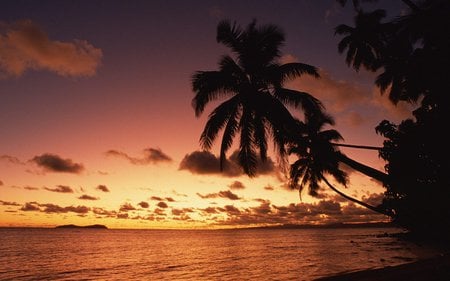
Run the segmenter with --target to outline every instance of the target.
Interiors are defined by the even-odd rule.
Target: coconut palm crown
[[[307,93],[285,88],[283,84],[287,81],[303,74],[319,77],[317,70],[314,66],[302,63],[280,63],[281,54],[280,49],[285,41],[284,33],[279,27],[270,24],[264,25],[257,25],[255,19],[244,29],[239,26],[228,21],[221,21],[217,27],[217,42],[229,47],[233,55],[224,55],[219,62],[219,69],[214,71],[196,71],[192,77],[192,88],[195,94],[192,103],[197,118],[203,113],[208,103],[221,99],[226,99],[209,114],[208,120],[200,137],[201,147],[206,150],[210,149],[220,132],[223,131],[220,149],[220,163],[222,170],[226,159],[226,154],[232,145],[235,137],[240,133],[240,139],[238,151],[238,162],[248,176],[255,176],[257,163],[260,158],[263,162],[267,159],[268,139],[272,140],[280,159],[284,159],[286,155],[285,145],[288,137],[298,127],[287,107],[297,108],[308,114],[321,114],[323,107],[319,100]]]

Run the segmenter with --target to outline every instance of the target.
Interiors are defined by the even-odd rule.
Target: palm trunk
[[[402,2],[403,2],[408,6],[409,6],[410,9],[416,12],[420,10],[420,8],[413,2],[409,0],[402,0]]]
[[[358,162],[352,159],[341,153],[339,153],[339,161],[362,173],[384,184],[386,184],[388,179],[388,175],[378,170]]]
[[[335,146],[347,147],[361,149],[376,150],[378,151],[382,149],[382,147],[369,146],[361,145],[344,144],[336,143],[330,143]]]
[[[386,210],[370,205],[355,198],[349,196],[335,188],[332,184],[329,183],[327,179],[323,176],[322,175],[322,179],[328,186],[328,187],[338,194],[346,199],[364,207],[380,214],[381,214],[388,216],[392,216]]]

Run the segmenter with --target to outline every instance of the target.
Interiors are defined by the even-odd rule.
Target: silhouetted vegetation
[[[397,124],[384,120],[376,127],[376,132],[386,137],[383,148],[355,146],[366,149],[378,149],[381,158],[386,161],[386,174],[351,159],[338,150],[342,136],[336,130],[323,128],[334,124],[333,118],[327,115],[320,101],[309,94],[284,88],[283,83],[304,74],[319,77],[315,67],[299,63],[279,64],[279,48],[284,42],[284,36],[281,30],[273,25],[256,26],[255,20],[244,29],[226,21],[221,22],[217,29],[217,41],[230,48],[234,56],[223,56],[219,63],[219,71],[199,71],[194,74],[192,83],[195,94],[193,105],[197,116],[201,115],[208,103],[223,97],[229,98],[212,111],[200,139],[203,149],[209,150],[220,131],[224,131],[220,150],[221,166],[225,163],[226,153],[230,148],[236,134],[240,132],[239,163],[247,175],[255,176],[257,161],[266,159],[268,138],[272,140],[282,161],[290,154],[295,154],[297,159],[290,167],[290,186],[301,191],[307,187],[310,194],[316,196],[322,182],[343,197],[369,209],[392,217],[394,222],[418,233],[449,234],[450,210],[447,203],[450,198],[449,149],[442,132],[446,127],[445,114],[449,108],[445,82],[450,81],[450,54],[450,1],[432,0],[419,2],[403,1],[410,9],[405,14],[383,23],[387,13],[381,9],[370,12],[362,11],[360,1],[353,2],[356,14],[354,26],[340,25],[335,28],[336,34],[344,36],[338,46],[338,51],[346,54],[346,63],[358,72],[361,68],[378,73],[375,82],[383,94],[387,93],[392,103],[407,102],[416,105],[413,118]],[[381,182],[386,188],[385,198],[381,206],[371,206],[339,191],[324,176],[331,175],[336,182],[345,186],[348,181],[347,174],[339,168],[339,163],[343,163]],[[302,120],[296,119],[286,107],[296,110],[301,109]],[[337,0],[343,5],[348,1]]]
[[[387,162],[386,167],[389,177],[385,184],[386,189],[384,206],[391,211],[395,222],[417,233],[448,238],[450,234],[450,207],[447,203],[450,199],[449,146],[443,133],[448,126],[448,119],[445,114],[449,112],[448,86],[446,85],[450,78],[448,67],[450,62],[450,0],[428,0],[415,3],[411,1],[404,1],[411,9],[405,14],[386,22],[382,21],[386,14],[382,9],[366,13],[358,7],[354,27],[341,25],[336,28],[336,33],[345,36],[337,47],[342,54],[346,50],[346,62],[357,71],[362,67],[378,73],[375,83],[383,93],[387,92],[391,101],[395,104],[401,101],[418,105],[413,114],[414,118],[405,120],[398,124],[384,120],[376,128],[376,132],[387,138],[379,155]]]

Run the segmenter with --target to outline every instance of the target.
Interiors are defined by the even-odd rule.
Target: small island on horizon
[[[54,227],[60,229],[60,228],[67,229],[80,228],[97,229],[109,229],[104,225],[98,224],[82,226],[71,224],[67,224],[69,225],[61,225]]]

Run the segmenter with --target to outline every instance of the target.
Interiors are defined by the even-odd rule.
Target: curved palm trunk
[[[358,162],[352,159],[341,153],[340,152],[338,160],[343,163],[360,172],[384,184],[386,184],[388,179],[388,175],[378,170]]]
[[[410,6],[410,9],[416,12],[420,10],[418,6],[413,2],[409,0],[402,0],[402,2],[404,2],[409,8]]]
[[[378,151],[382,149],[382,147],[369,146],[361,145],[344,144],[336,143],[330,143],[335,146],[347,147],[361,149],[376,150]]]
[[[380,214],[381,214],[388,216],[392,216],[388,212],[383,209],[370,205],[355,198],[349,196],[337,189],[331,184],[328,181],[324,176],[321,176],[322,180],[328,185],[328,187],[338,194],[346,199],[364,207]]]

